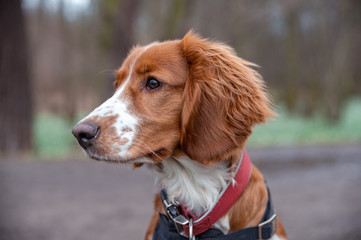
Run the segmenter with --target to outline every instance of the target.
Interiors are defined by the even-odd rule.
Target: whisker
[[[164,159],[161,157],[155,152],[145,143],[141,140],[139,139],[137,139],[138,142],[133,143],[138,145],[135,146],[140,146],[140,147],[144,146],[145,147],[150,151],[152,151],[150,152],[161,160],[163,161]],[[139,144],[144,144],[142,145]]]
[[[161,157],[155,152],[149,148],[147,148],[151,151],[149,152],[151,153],[155,156],[162,161],[165,160]],[[135,146],[144,147],[144,145],[140,145],[139,143],[135,143],[138,144]],[[147,153],[143,151],[144,154],[147,155],[150,153]],[[147,147],[146,145],[145,147]]]
[[[146,155],[147,155],[147,152],[146,152],[140,148],[139,148],[135,146],[131,146],[138,150],[142,152]],[[142,147],[139,145],[138,145],[138,146]]]
[[[112,74],[113,77],[116,72],[116,69],[112,70],[111,69],[107,69],[102,71],[101,71],[97,73],[96,78],[97,78],[101,75],[107,75],[105,74],[109,75]]]

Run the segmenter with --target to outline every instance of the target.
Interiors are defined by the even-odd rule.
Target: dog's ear
[[[259,74],[251,68],[255,65],[236,56],[235,51],[226,45],[209,41],[201,38],[190,31],[185,36],[179,43],[183,54],[188,64],[188,77],[184,91],[184,103],[181,122],[181,149],[192,159],[208,165],[226,158],[236,150],[242,148],[254,125],[261,122],[265,122],[266,118],[273,115],[269,98],[266,93],[263,81]]]

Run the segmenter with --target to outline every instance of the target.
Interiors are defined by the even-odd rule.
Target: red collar
[[[181,207],[183,215],[187,218],[193,218],[193,235],[197,235],[204,232],[212,227],[231,207],[242,194],[250,178],[252,169],[250,160],[248,154],[244,150],[241,159],[242,159],[237,167],[235,175],[234,180],[229,183],[227,187],[220,195],[218,200],[212,208],[197,218],[195,218],[193,214],[185,209],[186,208]],[[183,226],[183,229],[186,235],[189,236],[189,224]]]

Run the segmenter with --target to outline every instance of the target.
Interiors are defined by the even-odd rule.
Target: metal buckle
[[[190,218],[189,223],[189,240],[195,240],[195,236],[193,236],[193,220],[194,219]]]
[[[187,237],[187,236],[184,231],[182,226],[184,226],[190,223],[188,219],[187,219],[182,215],[179,212],[176,206],[172,204],[170,204],[166,199],[164,200],[163,201],[163,205],[165,206],[167,213],[167,214],[171,221],[172,220],[179,234],[185,237]],[[193,224],[192,226],[192,231],[193,229]]]
[[[277,229],[277,227],[276,214],[273,214],[269,219],[263,222],[258,225],[258,235],[259,235],[258,239],[260,240],[266,240],[264,239],[263,239],[262,232],[264,226],[270,223],[271,223],[272,226],[271,229],[272,230],[270,238],[276,233]]]

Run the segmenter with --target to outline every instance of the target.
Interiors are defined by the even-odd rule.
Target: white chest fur
[[[205,166],[190,159],[184,155],[184,156],[175,158],[171,157],[162,162],[164,167],[160,174],[158,181],[167,192],[169,201],[174,204],[180,203],[197,216],[199,216],[213,206],[217,200],[220,194],[227,186],[227,184],[232,178],[229,167],[229,163],[225,161],[222,161],[216,164],[211,168]],[[220,229],[222,232],[227,233],[229,229],[228,217],[223,217],[213,226]]]

